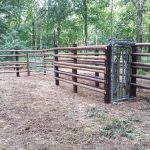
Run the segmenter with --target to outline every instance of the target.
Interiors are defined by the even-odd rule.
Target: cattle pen
[[[15,73],[18,78],[22,72],[26,72],[29,77],[32,72],[43,72],[44,76],[48,71],[54,71],[55,82],[58,86],[60,81],[69,83],[73,85],[73,90],[76,94],[78,91],[78,87],[81,87],[96,91],[104,95],[104,102],[108,103],[116,101],[128,100],[128,99],[136,97],[136,92],[138,88],[144,89],[149,91],[150,87],[144,84],[145,85],[138,84],[138,80],[140,79],[148,82],[150,79],[149,73],[150,67],[149,59],[150,55],[149,53],[143,53],[141,49],[148,49],[149,52],[150,43],[135,43],[127,41],[123,41],[119,40],[119,41],[112,42],[108,45],[86,46],[78,46],[75,44],[71,47],[59,47],[55,46],[54,48],[41,50],[0,50],[0,73]],[[143,70],[148,73],[145,75],[139,75],[139,70]],[[147,63],[145,61],[147,57]],[[139,49],[141,50],[139,53]]]

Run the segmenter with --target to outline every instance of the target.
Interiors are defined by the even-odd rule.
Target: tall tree
[[[87,0],[82,0],[83,6],[83,12],[84,26],[84,45],[87,45],[88,43],[87,39],[88,41],[88,11]]]
[[[143,41],[142,37],[143,33],[142,32],[142,28],[143,14],[144,8],[146,1],[147,0],[133,0],[133,3],[136,9],[136,27],[137,25],[136,32],[136,42],[142,43],[141,42]]]

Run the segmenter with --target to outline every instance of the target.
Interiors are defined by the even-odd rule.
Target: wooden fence
[[[51,49],[54,51],[54,69],[55,75],[56,85],[59,85],[59,81],[62,81],[73,85],[73,90],[76,94],[78,91],[78,86],[82,87],[99,92],[103,94],[104,94],[105,103],[109,103],[110,101],[110,74],[111,70],[110,66],[111,60],[111,54],[110,47],[105,45],[99,46],[89,46],[77,47],[77,45],[74,45],[74,47],[55,48]],[[71,73],[70,71],[71,68]]]
[[[113,45],[86,46],[78,47],[74,43],[73,47],[56,47],[51,49],[41,50],[9,50],[5,51],[0,49],[0,73],[15,73],[19,77],[21,72],[26,72],[29,77],[31,72],[42,71],[45,75],[48,70],[54,70],[55,79],[56,85],[59,85],[60,81],[68,83],[73,85],[73,90],[76,94],[78,91],[78,87],[81,87],[96,91],[103,94],[105,103],[109,103],[113,100],[111,95],[113,91],[112,80],[112,67],[113,61],[112,63]],[[134,45],[132,45],[132,50],[129,54],[131,62],[126,62],[130,64],[130,71],[126,74],[130,74],[130,78],[131,80],[129,84],[130,88],[130,97],[136,97],[137,88],[141,88],[143,89],[150,90],[149,85],[145,84],[141,85],[138,81],[140,79],[147,81],[150,81],[149,70],[150,72],[150,65],[149,60],[150,54],[148,48],[150,48],[150,43],[137,43]],[[147,71],[147,75],[139,75],[139,69],[144,69],[142,70]],[[148,52],[146,53],[142,53],[142,47],[143,48],[147,48]],[[144,62],[146,61],[142,59],[146,57],[149,62]],[[117,84],[123,85],[124,83],[122,81]],[[39,71],[38,68],[43,68]],[[141,50],[139,53],[139,47]],[[119,63],[122,65],[122,62]]]
[[[30,73],[33,72],[43,72],[45,75],[48,70],[53,67],[53,58],[52,53],[51,51],[47,49],[48,50],[5,50],[0,50],[0,73],[16,73],[16,76],[19,77],[21,72],[26,72],[29,77],[30,75]]]
[[[146,90],[150,90],[150,85],[149,87],[148,81],[150,81],[150,52],[149,54],[150,50],[150,43],[136,43],[134,47],[133,45],[132,52],[131,56],[132,54],[131,70],[131,96],[137,97],[136,96],[137,92],[137,88],[146,89]],[[137,79],[144,80],[143,84],[139,83],[138,83]],[[146,71],[147,73],[148,74],[143,75]],[[145,52],[146,50],[147,52],[147,53]],[[142,52],[144,51],[145,53]]]

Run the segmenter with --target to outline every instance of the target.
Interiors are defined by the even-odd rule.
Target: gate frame
[[[113,65],[112,67],[113,61],[113,57],[112,59],[113,53],[113,49],[115,46],[113,45],[117,44],[122,46],[126,46],[127,48],[127,46],[131,47],[131,52],[128,54],[130,62],[127,62],[130,64],[137,61],[137,58],[134,56],[132,56],[133,51],[134,53],[137,52],[137,48],[134,42],[127,40],[122,40],[112,39],[111,41],[110,39],[110,44],[107,48],[108,51],[106,53],[106,58],[108,58],[105,60],[110,61],[106,63],[107,68],[106,70],[107,72],[106,73],[106,80],[107,82],[108,79],[109,83],[106,82],[106,92],[105,99],[105,103],[117,102],[126,101],[134,97],[136,97],[136,87],[131,85],[131,83],[136,83],[136,78],[132,77],[131,78],[131,74],[136,74],[136,69],[131,67],[130,65],[129,70],[130,68],[129,72],[130,78],[128,85],[130,90],[127,92],[129,92],[128,95],[129,97],[128,98],[122,97],[122,99],[113,99],[112,95],[113,90],[112,83],[113,85],[112,81],[113,83],[112,73]],[[109,57],[107,57],[108,56],[109,54]],[[107,70],[109,70],[108,72]]]

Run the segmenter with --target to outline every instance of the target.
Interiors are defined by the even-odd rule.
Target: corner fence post
[[[27,75],[30,76],[30,71],[29,58],[29,54],[27,52],[26,56],[27,62]]]
[[[77,93],[78,91],[77,85],[73,85],[73,89],[74,93]],[[73,76],[72,75],[72,80],[73,82],[77,82],[77,77]],[[72,69],[72,73],[76,75],[77,75],[77,69]],[[74,56],[77,56],[77,50],[72,50]],[[76,64],[77,62],[77,58],[74,57],[73,59],[73,63]],[[77,44],[74,44],[73,47],[77,47]]]
[[[136,86],[131,85],[130,88],[130,97],[136,97],[136,88],[137,90]],[[132,67],[131,65],[131,75],[136,75],[137,73],[137,69]],[[131,58],[131,64],[133,62],[137,62],[137,56],[136,55],[132,55]],[[138,52],[138,50],[135,44],[133,47],[132,45],[132,53],[134,53]],[[131,83],[137,84],[136,83],[136,77],[131,76]]]
[[[111,63],[112,51],[112,47],[110,44],[108,47],[107,45],[107,50],[105,50],[105,55],[106,59],[105,63],[106,71],[104,76],[105,80],[105,89],[104,102],[106,103],[110,103],[111,101]]]
[[[16,76],[19,77],[20,77],[19,68],[18,60],[19,61],[18,53],[19,52],[15,51],[16,59]]]
[[[59,70],[58,66],[55,65],[55,62],[58,62],[58,56],[55,56],[58,54],[58,50],[54,50],[54,73],[55,77],[59,78],[59,73],[55,71],[58,71]],[[57,79],[55,79],[55,83],[58,87],[59,83],[59,80]],[[58,47],[56,44],[55,47]]]
[[[44,75],[46,75],[46,62],[45,58],[46,60],[46,56],[44,52],[43,62],[44,60],[43,64],[44,62]]]
[[[96,81],[95,84],[95,85],[98,89],[99,85],[99,82]],[[95,72],[95,77],[99,77],[99,73],[97,72]],[[96,50],[95,49],[95,53],[98,53],[100,51]],[[100,56],[97,54],[95,54],[95,56]],[[96,66],[98,65],[96,64],[95,64]]]

